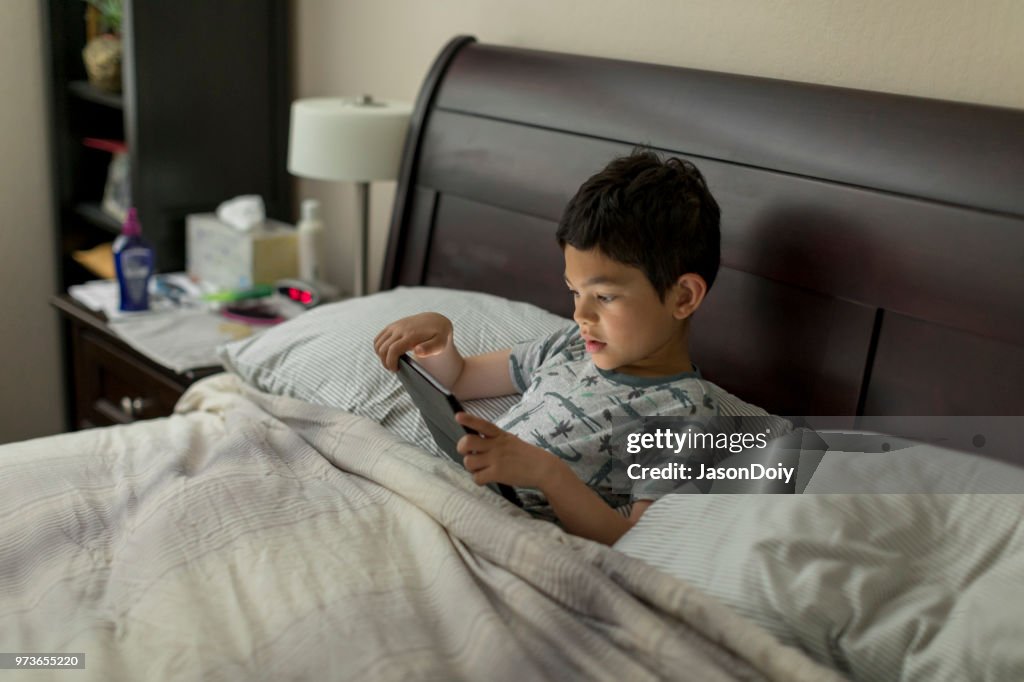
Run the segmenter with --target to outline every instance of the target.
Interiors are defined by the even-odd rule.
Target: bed
[[[153,679],[842,679],[1021,679],[1023,629],[1007,606],[1024,599],[1024,553],[1020,421],[1024,408],[1024,192],[1024,112],[660,66],[488,45],[460,35],[442,49],[419,94],[403,158],[380,293],[319,308],[221,352],[227,371],[192,386],[171,417],[0,447],[0,650],[84,655],[84,670],[23,672],[26,678]],[[556,329],[572,313],[553,232],[562,207],[582,180],[638,143],[691,159],[701,168],[723,210],[723,269],[694,328],[694,354],[708,379],[777,414],[805,416],[839,452],[844,433],[900,426],[892,417],[920,416],[907,447],[959,476],[957,495],[880,494],[858,460],[845,463],[862,494],[745,496],[681,495],[660,499],[613,549],[571,536],[507,504],[437,455],[397,381],[376,365],[369,342],[386,321],[429,308],[452,317],[463,353],[485,352]],[[492,418],[509,407],[508,398],[466,406]],[[899,474],[914,482],[937,474],[914,463]],[[836,492],[813,479],[805,493]]]

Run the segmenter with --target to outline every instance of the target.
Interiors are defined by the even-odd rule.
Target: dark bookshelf
[[[117,235],[121,229],[121,224],[118,219],[104,210],[98,202],[85,202],[74,205],[74,213],[83,220],[96,227],[109,232],[113,235]]]
[[[81,99],[119,110],[123,110],[124,102],[123,97],[121,93],[112,93],[101,90],[92,85],[86,80],[76,80],[68,83],[68,88],[72,95]]]
[[[81,55],[86,43],[86,3],[79,0],[40,0],[44,9],[43,44],[47,59],[49,127],[51,138],[57,294],[96,276],[75,260],[74,254],[112,241],[120,230],[119,221],[101,208],[112,153],[84,146],[85,137],[125,141],[130,164],[131,204],[137,208],[145,238],[154,246],[157,272],[180,271],[185,267],[185,221],[187,214],[212,211],[224,200],[247,193],[263,196],[269,217],[293,222],[292,184],[286,169],[288,118],[292,96],[290,83],[289,13],[287,0],[249,0],[234,2],[203,0],[123,0],[121,92],[106,92],[89,83]],[[64,325],[65,371],[69,387],[75,386],[68,326]]]
[[[119,229],[117,222],[100,209],[111,154],[82,147],[86,137],[122,140],[128,143],[132,204],[137,207],[145,236],[154,246],[158,271],[182,270],[184,266],[186,214],[213,210],[221,201],[243,194],[261,194],[271,217],[292,222],[291,183],[286,171],[287,126],[291,92],[289,80],[288,7],[286,0],[247,0],[243,2],[211,2],[207,0],[177,0],[173,3],[124,0],[122,35],[122,92],[105,92],[89,83],[81,57],[86,41],[85,3],[78,0],[42,0],[47,12],[44,41],[49,55],[51,125],[58,243],[79,250]],[[59,288],[63,290],[77,279],[75,270],[66,271],[67,251],[58,254]]]

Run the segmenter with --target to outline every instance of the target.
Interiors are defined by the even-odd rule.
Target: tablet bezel
[[[463,433],[476,434],[473,430],[458,423],[455,419],[455,413],[465,410],[456,397],[423,367],[408,355],[401,355],[398,364],[398,377],[415,405],[439,449],[460,466],[463,466],[463,456],[456,451],[452,452],[438,438],[431,427],[432,420],[435,428],[442,430],[454,428]],[[499,483],[487,485],[503,497],[518,506],[523,506],[513,487]],[[422,395],[436,395],[440,400],[433,404],[421,404]],[[446,422],[439,425],[435,417]],[[414,390],[413,387],[430,390]],[[442,410],[442,401],[446,409]]]

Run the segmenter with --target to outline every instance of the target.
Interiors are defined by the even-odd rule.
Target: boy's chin
[[[596,354],[592,354],[590,358],[593,364],[599,369],[607,371],[615,371],[621,364],[609,357],[602,357],[601,353]]]

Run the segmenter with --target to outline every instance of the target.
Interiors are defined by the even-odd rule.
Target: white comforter
[[[688,585],[618,552],[565,534],[551,524],[534,520],[468,479],[460,470],[396,438],[371,421],[346,413],[258,393],[227,374],[194,385],[171,418],[53,437],[0,448],[0,652],[85,653],[85,671],[65,671],[76,680],[247,679],[694,679],[830,679],[831,674]],[[62,677],[58,672],[25,671],[26,680]]]

